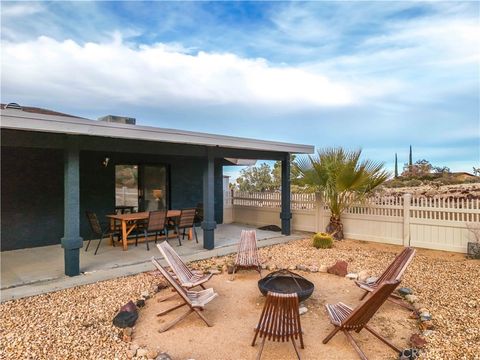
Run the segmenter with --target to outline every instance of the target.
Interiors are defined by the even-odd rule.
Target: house
[[[61,244],[64,250],[65,275],[73,276],[80,274],[79,251],[90,235],[85,210],[95,211],[101,218],[114,212],[119,200],[129,189],[135,192],[129,196],[139,210],[166,208],[181,209],[203,203],[204,217],[202,224],[204,249],[213,249],[215,245],[215,228],[223,219],[223,166],[244,163],[235,159],[282,160],[282,205],[280,214],[283,234],[290,234],[290,154],[308,154],[314,151],[314,146],[268,141],[136,125],[134,119],[108,115],[100,120],[92,120],[43,109],[10,104],[1,106],[1,251],[57,244]]]

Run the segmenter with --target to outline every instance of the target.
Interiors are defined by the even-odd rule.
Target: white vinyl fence
[[[407,194],[402,197],[379,197],[371,198],[366,202],[353,207],[343,214],[342,219],[346,238],[417,247],[466,253],[467,242],[473,240],[472,234],[467,230],[467,223],[480,223],[480,201],[476,199],[435,198],[415,197]],[[230,218],[234,222],[243,223],[258,226],[274,224],[280,226],[280,212],[281,196],[280,192],[270,193],[249,193],[236,191],[226,202],[231,202],[232,206]],[[292,221],[293,230],[313,232],[325,230],[329,220],[329,211],[315,194],[297,194],[293,193],[291,197]]]

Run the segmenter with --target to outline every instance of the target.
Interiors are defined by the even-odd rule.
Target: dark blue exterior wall
[[[1,251],[30,247],[50,245],[59,243],[64,232],[63,223],[64,200],[63,175],[63,150],[56,149],[19,148],[1,146]]]
[[[1,161],[2,159],[1,206],[2,213],[1,224],[2,236],[1,251],[55,244],[59,244],[63,233],[63,171],[63,149],[46,149],[2,146]],[[207,160],[202,157],[172,156],[86,151],[80,151],[80,234],[85,239],[91,238],[89,226],[85,216],[85,210],[97,211],[99,219],[106,222],[105,215],[113,212],[115,204],[115,164],[167,164],[170,171],[170,207],[177,209],[194,207],[203,201],[203,171]],[[217,223],[221,223],[223,216],[222,165],[218,163],[215,170],[215,213]],[[101,162],[107,155],[110,159],[109,165],[105,168]]]

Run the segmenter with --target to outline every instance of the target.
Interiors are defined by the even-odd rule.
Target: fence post
[[[410,246],[410,210],[412,195],[407,193],[403,195],[403,245],[406,246]]]
[[[315,193],[315,228],[316,232],[322,232],[325,230],[323,224],[324,210],[323,203],[321,200],[321,194],[319,193]]]

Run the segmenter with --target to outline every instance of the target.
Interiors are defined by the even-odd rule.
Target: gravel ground
[[[0,359],[126,359],[128,344],[120,340],[118,330],[110,323],[120,306],[131,299],[136,300],[143,291],[153,292],[162,280],[150,272],[134,276],[120,278],[95,284],[69,289],[25,299],[10,301],[0,305]],[[428,342],[421,359],[480,359],[480,298],[480,261],[468,260],[458,254],[420,250],[405,275],[402,285],[412,288],[419,300],[432,313],[435,330],[425,338]],[[338,258],[349,262],[349,271],[354,272],[365,270],[372,274],[379,274],[400,250],[399,247],[348,240],[336,243],[333,249],[324,250],[312,248],[308,239],[261,249],[260,254],[268,264],[283,267],[299,265],[332,265]],[[201,268],[224,264],[229,258],[216,258],[195,263],[194,267]]]

